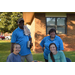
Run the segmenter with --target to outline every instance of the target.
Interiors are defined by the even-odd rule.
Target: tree
[[[18,19],[23,17],[22,12],[0,12],[0,32],[4,32],[3,33],[7,32],[11,32],[17,28],[18,26],[17,21]]]

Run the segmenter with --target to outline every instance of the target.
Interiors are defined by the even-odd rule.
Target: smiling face
[[[53,28],[49,30],[49,34],[51,39],[54,39],[56,34],[56,30],[57,29]]]
[[[20,45],[19,44],[15,44],[13,50],[15,51],[13,53],[17,55],[20,51],[21,49]]]
[[[54,44],[50,45],[50,48],[49,48],[52,53],[55,53],[56,51],[57,50],[55,45]]]
[[[56,49],[55,45],[51,45],[50,48],[50,50],[52,53],[56,51]]]
[[[50,35],[51,38],[55,38],[56,33],[55,32],[51,32]]]
[[[21,20],[18,25],[19,27],[19,28],[23,29],[24,27],[24,22],[25,21]]]

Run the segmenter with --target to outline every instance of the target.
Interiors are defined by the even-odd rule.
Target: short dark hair
[[[49,31],[49,35],[51,32],[55,32],[56,35],[56,29],[55,28],[51,28]]]

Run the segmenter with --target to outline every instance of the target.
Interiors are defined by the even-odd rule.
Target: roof
[[[34,16],[34,12],[23,12],[23,18],[25,22],[25,24],[29,24],[30,25],[32,21]]]
[[[62,13],[71,14],[75,14],[75,12],[23,12],[23,17],[25,24],[27,24],[31,25],[32,22],[34,17],[34,13]]]

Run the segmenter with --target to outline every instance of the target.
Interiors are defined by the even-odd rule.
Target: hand
[[[34,43],[30,43],[30,48],[32,48],[33,44]]]

